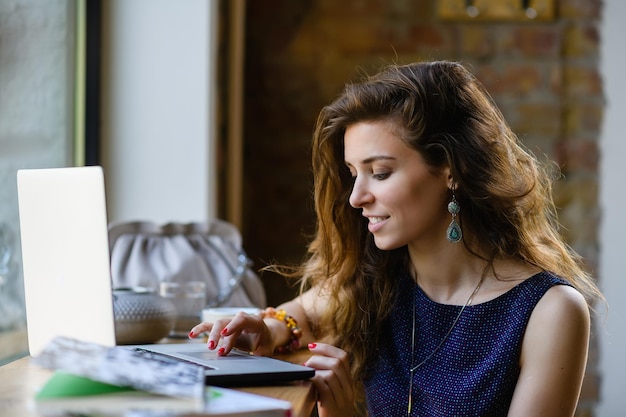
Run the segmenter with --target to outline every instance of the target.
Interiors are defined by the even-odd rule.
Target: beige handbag
[[[205,223],[170,223],[163,225],[147,222],[136,222],[114,223],[109,226],[109,240],[113,288],[147,288],[158,292],[162,282],[173,282],[183,284],[194,281],[201,281],[205,283],[206,297],[206,307],[264,307],[266,303],[265,293],[261,280],[250,268],[250,262],[242,247],[241,236],[235,226],[223,220],[213,220]]]

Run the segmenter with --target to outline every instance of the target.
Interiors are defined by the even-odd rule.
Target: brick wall
[[[436,17],[435,0],[264,0],[248,2],[246,37],[245,157],[243,232],[246,249],[259,267],[274,260],[284,263],[298,262],[305,253],[307,236],[313,231],[309,145],[314,121],[320,108],[333,99],[345,83],[363,71],[372,72],[390,62],[406,63],[418,60],[442,59],[459,60],[469,65],[486,86],[521,139],[539,156],[544,155],[558,163],[564,175],[554,191],[564,232],[571,245],[585,257],[592,272],[597,267],[599,210],[598,195],[598,145],[603,109],[602,83],[599,73],[599,28],[602,8],[600,0],[559,0],[557,6],[557,18],[550,22],[521,23],[491,22],[442,22]],[[597,342],[594,338],[578,416],[592,416],[594,405],[598,400]],[[263,274],[270,303],[276,304],[290,297],[294,290],[272,274]]]

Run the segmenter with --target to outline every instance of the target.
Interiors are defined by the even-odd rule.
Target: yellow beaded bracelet
[[[290,339],[286,344],[275,349],[277,353],[287,353],[298,349],[301,347],[300,340],[302,337],[302,332],[296,320],[292,316],[288,315],[284,309],[276,309],[272,307],[269,307],[262,311],[261,316],[264,318],[274,318],[285,323],[290,333]]]

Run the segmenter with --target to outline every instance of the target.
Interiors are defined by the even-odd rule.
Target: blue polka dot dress
[[[467,306],[446,341],[432,357],[428,358],[445,337],[462,307],[435,303],[406,274],[400,281],[397,301],[383,327],[378,358],[364,382],[368,410],[371,417],[406,416],[408,407],[410,368],[429,358],[414,373],[412,389],[412,416],[460,417],[483,416],[495,417],[507,415],[520,370],[519,362],[524,332],[534,307],[548,289],[555,285],[570,285],[565,281],[550,273],[541,272],[522,282],[504,294],[488,302]],[[411,356],[413,296],[416,301],[416,331],[414,359]]]

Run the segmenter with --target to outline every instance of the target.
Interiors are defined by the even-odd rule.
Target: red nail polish
[[[190,331],[188,335],[189,338],[195,338],[195,335],[193,331]]]
[[[224,334],[228,333],[228,328],[224,328],[221,332],[222,335],[226,335]]]
[[[220,355],[223,355],[225,351],[225,348],[221,347],[218,351],[219,356]]]
[[[310,343],[309,345],[308,343],[308,348],[311,349],[315,349],[317,346],[317,344],[315,343]]]
[[[215,349],[215,342],[211,340],[208,344],[208,348],[211,350]]]

